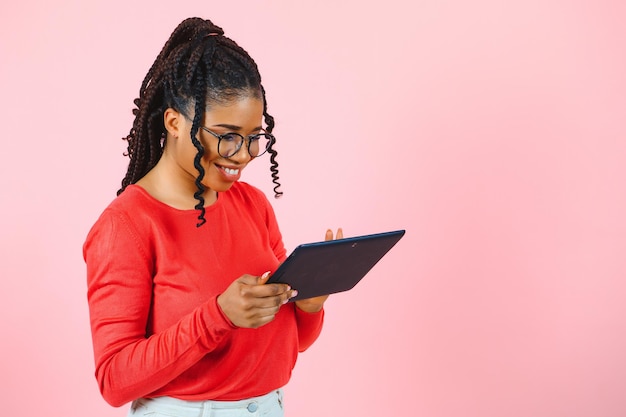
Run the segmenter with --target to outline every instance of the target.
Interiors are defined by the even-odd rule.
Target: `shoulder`
[[[145,192],[139,187],[133,186],[129,186],[124,192],[117,197],[109,204],[98,218],[88,233],[85,245],[86,247],[95,242],[108,242],[109,245],[114,245],[116,241],[126,240],[134,242],[139,247],[144,249],[147,245],[145,238],[150,234],[145,232],[151,228],[155,212],[154,204],[144,195]]]
[[[155,216],[158,215],[159,209],[158,205],[140,186],[131,185],[109,204],[100,217],[99,221],[106,220],[125,223],[128,225],[132,224],[136,228],[141,228],[149,226],[154,220]]]

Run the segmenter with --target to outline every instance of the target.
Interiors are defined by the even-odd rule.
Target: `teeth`
[[[223,167],[225,168],[223,168],[225,172],[231,175],[237,175],[239,173],[239,169],[234,169]]]

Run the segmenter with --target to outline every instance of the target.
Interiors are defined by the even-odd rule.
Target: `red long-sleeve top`
[[[223,314],[217,303],[217,297],[236,279],[245,273],[257,275],[274,270],[287,256],[272,208],[263,194],[252,186],[238,181],[228,191],[220,194],[216,203],[206,208],[207,224],[196,228],[198,211],[175,209],[155,199],[139,186],[131,185],[104,211],[89,233],[84,246],[84,256],[87,266],[88,296],[97,378],[102,395],[111,405],[118,406],[141,397],[170,396],[186,400],[237,400],[267,393],[286,384],[290,377],[298,352],[307,349],[318,336],[322,328],[323,312],[311,314],[300,310],[292,302],[283,306],[272,322],[257,329],[236,328]]]

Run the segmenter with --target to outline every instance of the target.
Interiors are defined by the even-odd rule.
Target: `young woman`
[[[265,94],[256,64],[245,51],[208,20],[193,18],[185,20],[175,29],[143,81],[136,104],[134,124],[127,138],[130,163],[117,198],[107,207],[90,232],[83,248],[88,278],[88,295],[98,384],[105,400],[116,407],[132,401],[129,415],[208,416],[255,415],[282,416],[282,388],[288,381],[298,353],[309,347],[321,332],[326,296],[286,303],[298,292],[285,284],[265,284],[269,276],[287,256],[272,208],[262,192],[238,180],[248,163],[268,152],[275,194],[280,196],[272,116],[268,115]],[[330,229],[325,239],[334,239]]]

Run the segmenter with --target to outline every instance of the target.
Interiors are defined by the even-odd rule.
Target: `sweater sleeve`
[[[294,302],[294,309],[295,309],[298,332],[299,352],[303,352],[311,346],[319,336],[322,330],[324,314],[324,309],[315,313],[308,313],[298,308]]]
[[[191,312],[165,331],[146,337],[146,330],[152,297],[153,261],[149,255],[150,250],[140,238],[124,215],[106,210],[89,233],[83,249],[83,254],[87,265],[88,299],[96,368],[96,376],[103,398],[113,406],[118,406],[151,393],[167,384],[196,363],[207,353],[215,349],[223,338],[234,328],[221,311],[215,297]]]

